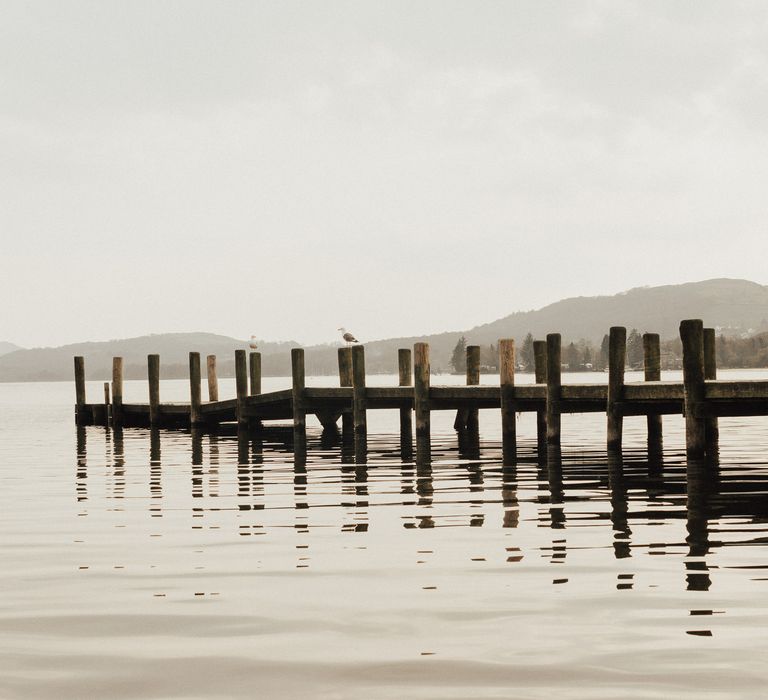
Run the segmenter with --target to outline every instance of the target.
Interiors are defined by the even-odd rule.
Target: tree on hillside
[[[609,359],[609,338],[608,334],[604,334],[601,344],[599,356],[599,361],[601,369],[607,367]]]
[[[630,368],[637,368],[643,365],[644,358],[642,338],[637,329],[633,328],[630,333],[627,339],[626,356],[626,365]]]
[[[454,347],[450,361],[450,364],[456,373],[466,373],[466,347],[467,345],[465,336],[461,336]]]
[[[578,371],[580,363],[579,351],[575,344],[571,342],[566,349],[565,356],[565,361],[570,371]]]
[[[497,371],[499,363],[498,351],[498,347],[492,343],[487,346],[481,346],[480,355],[480,363],[481,367],[491,371]]]
[[[534,342],[532,334],[529,332],[525,337],[521,348],[519,361],[520,363],[526,371],[533,371],[534,367],[534,348],[533,344]]]

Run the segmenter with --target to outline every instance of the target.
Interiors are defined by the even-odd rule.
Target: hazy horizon
[[[18,2],[11,0],[0,6],[2,182],[0,287],[5,299],[0,339],[31,347],[168,332],[202,331],[307,344],[335,341],[341,325],[367,340],[461,329],[570,297],[614,294],[632,288],[731,276],[766,284],[763,183],[768,173],[765,132],[768,7],[762,3],[674,2],[490,3],[432,2]]]

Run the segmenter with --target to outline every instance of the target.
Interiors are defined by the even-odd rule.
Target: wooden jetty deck
[[[721,381],[716,379],[715,333],[699,320],[685,320],[679,325],[683,349],[683,382],[660,381],[660,336],[648,333],[643,336],[645,382],[625,383],[626,328],[610,328],[608,384],[561,384],[561,337],[556,333],[534,343],[535,385],[515,385],[515,342],[510,339],[499,340],[500,386],[480,386],[479,347],[467,346],[467,386],[431,386],[428,343],[419,343],[398,352],[399,385],[395,387],[366,387],[365,346],[339,348],[339,387],[305,387],[304,349],[292,349],[292,389],[261,393],[261,354],[235,350],[236,398],[219,400],[215,356],[207,356],[208,401],[203,402],[200,353],[189,354],[190,401],[186,403],[161,403],[159,355],[148,355],[148,403],[123,403],[122,357],[113,358],[113,382],[104,384],[104,400],[100,403],[86,403],[84,357],[75,357],[76,404],[75,413],[77,425],[111,425],[115,427],[179,427],[208,429],[232,422],[240,430],[258,430],[268,421],[292,421],[296,459],[306,452],[306,415],[314,413],[326,430],[335,430],[340,418],[343,430],[354,437],[356,453],[364,460],[367,437],[367,414],[368,410],[399,409],[401,433],[412,436],[414,418],[418,459],[429,459],[430,419],[431,411],[456,411],[455,428],[459,431],[478,431],[478,409],[500,409],[504,460],[513,462],[516,452],[516,413],[536,412],[539,450],[561,445],[561,414],[595,412],[607,414],[607,449],[621,449],[623,416],[647,415],[649,452],[662,452],[662,414],[682,414],[686,424],[686,449],[689,460],[715,456],[718,450],[718,417],[768,415],[768,381]]]

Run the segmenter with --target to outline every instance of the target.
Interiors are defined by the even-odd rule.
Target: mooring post
[[[685,398],[686,452],[688,459],[699,460],[704,457],[706,446],[705,407],[704,400],[704,343],[703,322],[699,320],[685,320],[680,323],[680,336],[682,341],[683,357],[683,378]]]
[[[85,369],[83,356],[74,356],[74,370],[75,380],[76,398],[75,417],[77,425],[85,424],[84,415],[84,410],[86,402]]]
[[[199,352],[189,352],[189,371],[190,393],[190,423],[191,427],[195,427],[202,423],[201,404],[201,358]]]
[[[716,337],[714,328],[703,328],[704,357],[704,380],[715,380],[717,376],[716,347]],[[717,415],[711,415],[707,409],[705,422],[706,440],[706,450],[708,458],[716,458],[719,448],[719,427]]]
[[[292,388],[292,401],[294,448],[294,458],[297,463],[303,464],[306,454],[306,411],[304,394],[305,384],[305,361],[303,348],[292,348],[291,353]]]
[[[503,461],[507,466],[516,460],[516,420],[514,399],[515,363],[515,348],[514,339],[499,339],[500,398],[502,429],[502,443]]]
[[[364,345],[355,345],[352,349],[353,395],[353,417],[356,455],[367,448],[367,412],[365,362]]]
[[[547,335],[546,341],[547,345],[546,351],[547,367],[547,397],[546,432],[548,445],[560,446],[561,438],[561,335],[557,333]]]
[[[660,345],[660,338],[658,333],[643,333],[644,367],[644,381],[661,381]],[[647,434],[648,454],[657,457],[662,453],[663,437],[662,418],[661,414],[647,414]]]
[[[114,428],[121,428],[123,421],[122,411],[123,397],[123,357],[113,357],[112,366],[112,424]]]
[[[353,386],[352,360],[352,349],[349,347],[340,347],[338,350],[338,360],[339,382],[340,387],[344,388]],[[347,436],[352,435],[354,431],[351,411],[348,409],[342,412],[342,432],[343,436]]]
[[[537,340],[533,342],[535,382],[537,384],[546,384],[547,380],[547,341]],[[547,434],[546,409],[537,411],[537,451],[540,457],[546,456]]]
[[[245,404],[248,393],[248,382],[246,352],[243,348],[235,350],[235,368],[236,390],[236,411],[238,428],[246,427],[248,422],[245,409]]]
[[[216,364],[216,355],[208,355],[206,359],[208,391],[208,398],[209,402],[216,402],[219,400],[218,395],[218,386]]]
[[[466,374],[466,382],[467,386],[476,386],[480,384],[480,347],[477,345],[471,345],[466,347],[466,359],[467,363]],[[475,432],[479,430],[479,410],[471,407],[465,410],[465,426],[467,430]]]
[[[110,406],[110,382],[103,382],[104,398],[104,426],[107,427],[109,426]]]
[[[429,460],[431,451],[429,443],[430,439],[430,370],[429,343],[419,342],[414,344],[413,356],[414,364],[414,399],[415,429],[417,441],[417,460],[421,462]]]
[[[609,370],[606,411],[607,415],[607,446],[609,450],[621,450],[623,429],[623,411],[622,406],[624,387],[624,377],[626,358],[626,327],[610,327],[609,336]]]
[[[250,380],[249,391],[249,395],[252,396],[260,395],[262,392],[262,377],[261,352],[250,352],[249,357],[249,376]]]
[[[150,354],[148,357],[148,374],[149,396],[149,408],[150,426],[156,426],[159,422],[160,412],[159,408],[160,402],[159,393],[160,389],[159,385],[160,379],[160,359],[158,354]]]
[[[412,386],[412,357],[411,350],[406,348],[400,348],[398,351],[398,361],[399,387],[407,387]],[[406,435],[410,436],[412,433],[412,408],[400,408],[400,426],[401,436]]]

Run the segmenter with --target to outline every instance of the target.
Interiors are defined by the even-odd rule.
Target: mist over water
[[[480,445],[457,440],[451,412],[433,413],[432,465],[424,468],[402,457],[397,411],[369,411],[369,461],[355,464],[352,448],[310,426],[307,467],[295,468],[284,430],[249,436],[127,429],[120,433],[99,427],[75,428],[72,414],[73,388],[69,383],[2,385],[0,409],[1,524],[0,697],[151,697],[580,698],[759,697],[768,678],[762,659],[768,642],[766,519],[768,419],[722,418],[720,470],[699,470],[685,464],[682,417],[664,417],[664,464],[647,463],[644,417],[626,419],[622,461],[606,459],[603,414],[563,416],[562,460],[538,461],[533,413],[518,417],[519,462],[516,468],[502,467],[499,411],[480,411]],[[163,381],[162,400],[186,400],[187,382]],[[126,401],[145,401],[146,384],[126,381]],[[563,377],[563,383],[605,381],[604,373]],[[720,378],[765,378],[768,373],[723,371]],[[265,378],[264,391],[287,387],[290,379]],[[396,377],[369,377],[369,383],[395,385]],[[434,377],[433,384],[460,383],[459,377]],[[234,387],[221,380],[221,397],[234,395]],[[310,378],[308,385],[329,385],[331,378]],[[98,397],[99,383],[88,384],[90,398]]]

